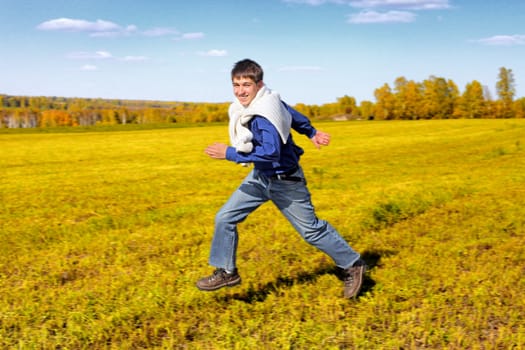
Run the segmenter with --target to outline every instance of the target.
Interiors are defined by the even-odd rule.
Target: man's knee
[[[243,220],[240,216],[238,211],[232,210],[227,209],[223,207],[216,213],[215,218],[215,224],[218,225],[223,225],[236,224]]]
[[[215,224],[217,225],[229,222],[229,216],[226,211],[225,211],[221,209],[221,210],[218,211],[215,216]]]
[[[308,226],[302,233],[303,238],[309,243],[313,245],[314,245],[320,240],[327,234],[327,225],[324,221],[316,219],[315,222]]]

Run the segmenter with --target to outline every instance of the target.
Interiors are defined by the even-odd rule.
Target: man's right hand
[[[321,146],[325,146],[329,145],[330,141],[330,136],[329,134],[322,131],[317,130],[315,135],[310,139],[316,148],[320,149]]]

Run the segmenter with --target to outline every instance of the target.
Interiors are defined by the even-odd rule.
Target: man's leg
[[[202,290],[211,291],[227,286],[232,286],[240,283],[240,277],[237,272],[236,265],[236,256],[238,240],[237,224],[241,222],[252,212],[262,204],[268,200],[266,193],[265,184],[258,176],[256,171],[252,171],[245,179],[238,189],[234,192],[225,205],[220,209],[215,218],[215,228],[211,248],[209,260],[210,265],[215,266],[217,269],[212,275],[201,279],[197,283],[197,287]]]
[[[247,216],[262,204],[268,200],[265,191],[264,184],[259,179],[256,172],[252,171],[244,180],[238,189],[234,192],[226,203],[217,213],[215,219],[215,227],[210,254],[209,263],[213,266],[231,271],[236,268],[236,254],[238,239],[237,224],[245,220]]]
[[[354,251],[335,229],[328,222],[318,219],[311,201],[311,197],[305,182],[296,182],[276,180],[271,182],[271,199],[294,227],[308,243],[321,250],[331,257],[337,266],[342,269],[344,285],[344,296],[347,298],[352,298],[357,296],[361,288],[363,281],[363,277],[366,270],[366,265],[360,257],[360,254]]]
[[[311,196],[305,182],[294,181],[272,180],[270,189],[271,199],[274,203],[295,228],[308,243],[316,247],[330,256],[338,267],[345,269],[351,266],[360,259],[360,255],[352,249],[331,224],[317,217],[311,200]],[[294,176],[304,178],[301,168]]]

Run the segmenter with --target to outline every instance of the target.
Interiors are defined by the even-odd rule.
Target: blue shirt
[[[304,153],[303,149],[296,145],[293,140],[291,132],[285,144],[284,144],[275,126],[267,119],[261,116],[254,116],[250,121],[247,126],[253,134],[253,149],[250,153],[237,152],[234,147],[228,147],[226,153],[226,159],[238,163],[253,163],[255,168],[261,171],[268,176],[284,173],[297,167],[299,162],[300,156]],[[288,110],[292,117],[292,121],[291,128],[300,134],[304,135],[311,138],[316,134],[316,130],[311,124],[308,118],[295,110],[283,102],[283,104]]]

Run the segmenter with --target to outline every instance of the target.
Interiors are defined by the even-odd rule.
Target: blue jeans
[[[247,176],[242,183],[216,215],[215,220],[215,228],[209,260],[210,265],[232,271],[236,268],[236,255],[238,243],[238,237],[237,224],[245,220],[247,216],[264,203],[271,200],[301,235],[305,241],[322,251],[332,258],[337,266],[344,269],[353,265],[360,257],[328,222],[318,219],[311,201],[311,196],[305,181],[291,181],[269,178],[255,168]],[[304,178],[303,170],[299,168],[292,176]]]

